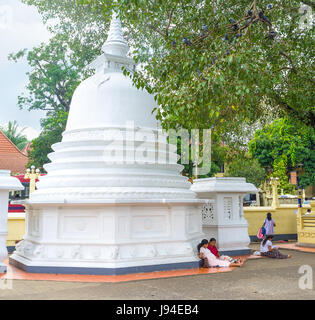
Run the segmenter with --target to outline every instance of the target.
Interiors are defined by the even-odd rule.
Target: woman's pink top
[[[209,243],[208,248],[211,252],[212,253],[217,257],[219,256],[219,253],[217,248],[215,247],[217,246],[210,246],[210,245]]]

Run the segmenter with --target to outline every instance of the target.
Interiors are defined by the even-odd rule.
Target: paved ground
[[[315,254],[282,250],[283,253],[291,253],[293,258],[286,260],[259,259],[247,261],[242,268],[237,268],[233,272],[153,280],[147,280],[123,283],[78,283],[43,281],[35,281],[13,280],[12,289],[1,289],[0,283],[0,299],[88,299],[116,299],[120,300],[137,299],[160,299],[164,300],[181,299],[197,300],[206,299],[309,299],[315,299],[315,281],[313,281],[313,289],[303,290],[299,288],[299,280],[302,275],[298,273],[300,265],[311,265],[315,277]],[[255,249],[255,245],[250,246]]]

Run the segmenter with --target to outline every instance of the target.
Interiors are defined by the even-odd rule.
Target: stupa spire
[[[122,57],[126,57],[127,54],[129,50],[129,47],[127,43],[124,38],[120,18],[119,20],[118,15],[114,10],[113,12],[110,27],[107,39],[102,48],[103,52],[109,54],[118,56]]]

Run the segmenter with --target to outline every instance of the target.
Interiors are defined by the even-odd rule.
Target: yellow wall
[[[267,213],[270,212],[276,224],[274,231],[275,234],[297,234],[297,216],[295,213],[298,208],[298,205],[281,205],[280,208],[275,209],[271,207],[244,207],[244,215],[249,225],[248,232],[250,236],[256,236],[260,227],[262,226]],[[309,206],[302,209],[306,211]]]
[[[249,225],[248,232],[250,236],[256,236],[259,229],[262,226],[267,213],[270,212],[276,224],[274,231],[275,234],[297,234],[297,217],[294,212],[298,209],[297,205],[281,205],[280,208],[275,209],[271,207],[244,207],[244,215]],[[15,246],[15,242],[18,240],[21,240],[25,232],[25,213],[9,213],[8,222],[8,229],[7,246]],[[302,208],[304,213],[310,206],[305,207],[307,208]]]
[[[9,213],[8,216],[8,230],[7,243],[6,241],[7,246],[15,246],[17,240],[21,240],[24,235],[25,231],[25,213]]]

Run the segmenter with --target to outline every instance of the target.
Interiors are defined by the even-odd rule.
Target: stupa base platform
[[[0,273],[5,273],[7,270],[7,266],[5,264],[1,263],[0,264]]]
[[[119,275],[95,275],[73,274],[64,274],[42,273],[30,273],[22,270],[9,263],[8,259],[4,262],[7,266],[7,273],[0,274],[0,280],[12,280],[47,281],[70,282],[97,283],[118,283],[143,280],[160,279],[181,277],[213,274],[229,272],[233,271],[236,267],[226,267],[220,268],[216,267],[210,268],[199,268],[182,269],[166,271],[161,271],[138,273]],[[246,256],[235,256],[232,258],[241,258],[243,261],[242,265],[248,260],[265,258],[261,256],[248,255]]]
[[[25,238],[16,245],[16,249],[10,258],[10,263],[23,270],[33,273],[92,274],[99,275],[113,275],[181,269],[195,268],[199,266],[197,247],[202,238],[200,207],[204,200],[189,200],[191,201],[174,202],[166,201],[162,203],[154,202],[149,203],[135,202],[123,203],[73,204],[26,204],[27,225]]]
[[[110,268],[105,268],[99,267],[95,268],[91,267],[76,267],[54,266],[47,266],[31,264],[27,264],[27,262],[22,262],[13,258],[9,258],[9,263],[17,268],[29,273],[59,274],[96,275],[122,275],[163,271],[165,271],[191,269],[200,268],[200,262],[198,261],[175,263],[148,265],[130,267]]]

